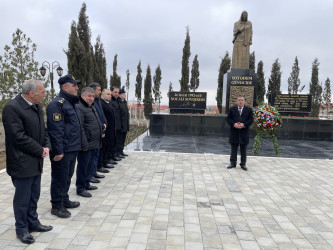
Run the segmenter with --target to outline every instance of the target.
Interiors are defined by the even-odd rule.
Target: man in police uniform
[[[52,100],[47,107],[47,126],[52,148],[50,152],[51,168],[51,199],[52,207],[51,214],[55,215],[61,218],[67,218],[71,216],[71,214],[66,208],[75,208],[79,206],[79,202],[69,200],[68,192],[74,171],[77,155],[82,148],[82,125],[80,121],[80,112],[74,105],[79,102],[78,93],[78,84],[82,82],[76,79],[71,75],[62,76],[58,81],[61,89],[59,95]]]

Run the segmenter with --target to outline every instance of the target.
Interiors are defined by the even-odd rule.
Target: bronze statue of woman
[[[252,43],[252,24],[248,19],[248,15],[247,11],[243,11],[241,15],[240,20],[234,23],[233,37],[233,45],[234,43],[232,58],[232,64],[231,68],[239,68],[248,69],[249,67],[250,46]]]

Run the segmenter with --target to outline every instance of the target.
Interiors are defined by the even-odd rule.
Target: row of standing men
[[[49,155],[51,163],[51,213],[61,218],[69,218],[71,214],[68,209],[80,206],[79,201],[70,201],[68,193],[77,160],[76,193],[83,197],[92,197],[88,190],[98,189],[94,186],[89,183],[100,183],[99,179],[105,176],[99,173],[106,173],[119,161],[127,155],[123,152],[126,134],[129,129],[129,114],[126,99],[126,92],[116,87],[101,91],[101,86],[96,82],[83,89],[78,97],[78,85],[81,81],[75,79],[71,74],[59,78],[60,92],[47,106],[47,130],[45,127],[43,110],[40,104],[46,95],[44,86],[40,81],[32,79],[22,83],[22,93],[8,103],[3,110],[2,118],[5,131],[6,151],[6,166],[7,172],[11,177],[15,190],[13,201],[16,235],[23,243],[30,244],[35,241],[30,232],[46,232],[52,230],[52,226],[42,225],[38,219],[37,206],[40,194],[41,178],[43,166],[43,159]]]

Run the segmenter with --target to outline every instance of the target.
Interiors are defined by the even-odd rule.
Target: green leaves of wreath
[[[276,155],[280,154],[279,150],[279,146],[277,141],[276,132],[280,130],[282,125],[282,121],[281,116],[275,108],[271,106],[266,105],[257,106],[253,111],[254,120],[252,128],[256,131],[256,135],[254,139],[253,152],[255,155],[259,154],[259,150],[261,143],[262,136],[265,135],[267,139],[270,137],[272,139]]]

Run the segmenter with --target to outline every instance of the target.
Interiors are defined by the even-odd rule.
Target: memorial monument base
[[[237,69],[233,68],[227,72],[224,76],[223,85],[222,108],[227,115],[230,108],[235,105],[235,101],[239,95],[244,96],[246,101],[246,105],[252,107],[257,106],[256,100],[257,96],[257,75],[253,69]]]
[[[226,120],[226,116],[218,115],[216,116],[200,115],[160,114],[153,113],[150,117],[150,134],[159,136],[164,135],[173,135],[206,136],[217,136],[228,137],[229,135],[230,127]],[[277,134],[277,138],[290,139],[310,140],[327,141],[333,141],[333,120],[323,120],[295,118],[290,118],[290,119],[283,117],[283,122],[281,130]],[[250,129],[250,137],[254,138],[255,134],[254,130]]]

